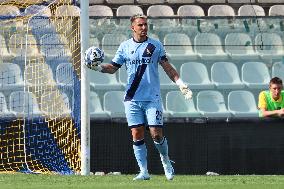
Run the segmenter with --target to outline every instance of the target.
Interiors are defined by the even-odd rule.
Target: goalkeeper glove
[[[192,92],[184,82],[179,78],[176,82],[177,86],[178,85],[181,92],[184,96],[186,100],[188,100],[192,99]]]
[[[100,62],[95,62],[94,64],[94,62],[91,64],[86,64],[86,65],[89,69],[93,69],[92,70],[101,72],[102,70],[102,65],[101,67]]]

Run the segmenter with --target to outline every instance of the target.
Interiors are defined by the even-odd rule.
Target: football
[[[104,61],[104,54],[103,50],[100,49],[100,48],[93,46],[89,48],[85,51],[85,63],[88,68],[91,68],[100,64]]]

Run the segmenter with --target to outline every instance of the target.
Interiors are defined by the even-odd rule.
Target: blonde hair
[[[138,18],[148,19],[146,18],[148,17],[142,14],[136,14],[132,16],[131,16],[130,20],[131,24]]]

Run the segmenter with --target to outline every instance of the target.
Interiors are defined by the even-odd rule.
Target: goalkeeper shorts
[[[130,128],[137,127],[147,124],[149,127],[154,126],[162,127],[163,125],[163,111],[161,101],[160,99],[153,101],[126,101],[124,102],[127,121]]]

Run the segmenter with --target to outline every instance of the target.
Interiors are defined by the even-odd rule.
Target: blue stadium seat
[[[90,86],[94,87],[93,88],[93,90],[121,90],[123,89],[123,85],[117,81],[116,75],[114,74],[107,74],[99,72],[94,71],[90,69],[89,70]]]
[[[218,91],[214,91],[203,90],[205,91],[200,91],[197,95],[197,110],[205,117],[231,117],[231,115],[229,111],[227,110],[226,105],[224,100],[224,96]]]
[[[282,62],[275,62],[272,67],[272,77],[278,77],[282,79],[283,81],[284,79],[284,63]]]
[[[228,110],[236,117],[258,117],[258,112],[255,99],[253,94],[249,91],[237,90],[239,91],[231,91],[228,96]]]
[[[0,94],[0,116],[1,118],[9,116],[11,116],[11,112],[8,110],[7,105],[6,99],[3,93],[1,91]]]
[[[171,80],[163,69],[162,66],[159,65],[158,67],[159,75],[160,83],[160,87],[162,90],[165,89],[177,89],[177,85]],[[174,65],[172,64],[171,64],[173,68],[175,68],[176,69]]]
[[[18,88],[19,87],[23,87],[24,84],[23,79],[23,78],[20,67],[16,64],[10,63],[0,63],[0,88],[3,90],[14,90]]]
[[[57,66],[56,71],[56,83],[61,86],[68,86],[70,87],[74,85],[74,81],[75,73],[73,65],[70,63],[61,63]]]
[[[230,62],[216,62],[212,65],[211,70],[211,81],[216,85],[217,89],[239,89],[244,88],[245,85],[241,82],[237,66],[234,63]]]
[[[114,56],[121,42],[122,42],[128,39],[127,38],[124,34],[117,33],[113,33],[115,34],[106,34],[103,36],[102,43],[102,49],[104,50],[105,56],[105,62],[109,62]]]

